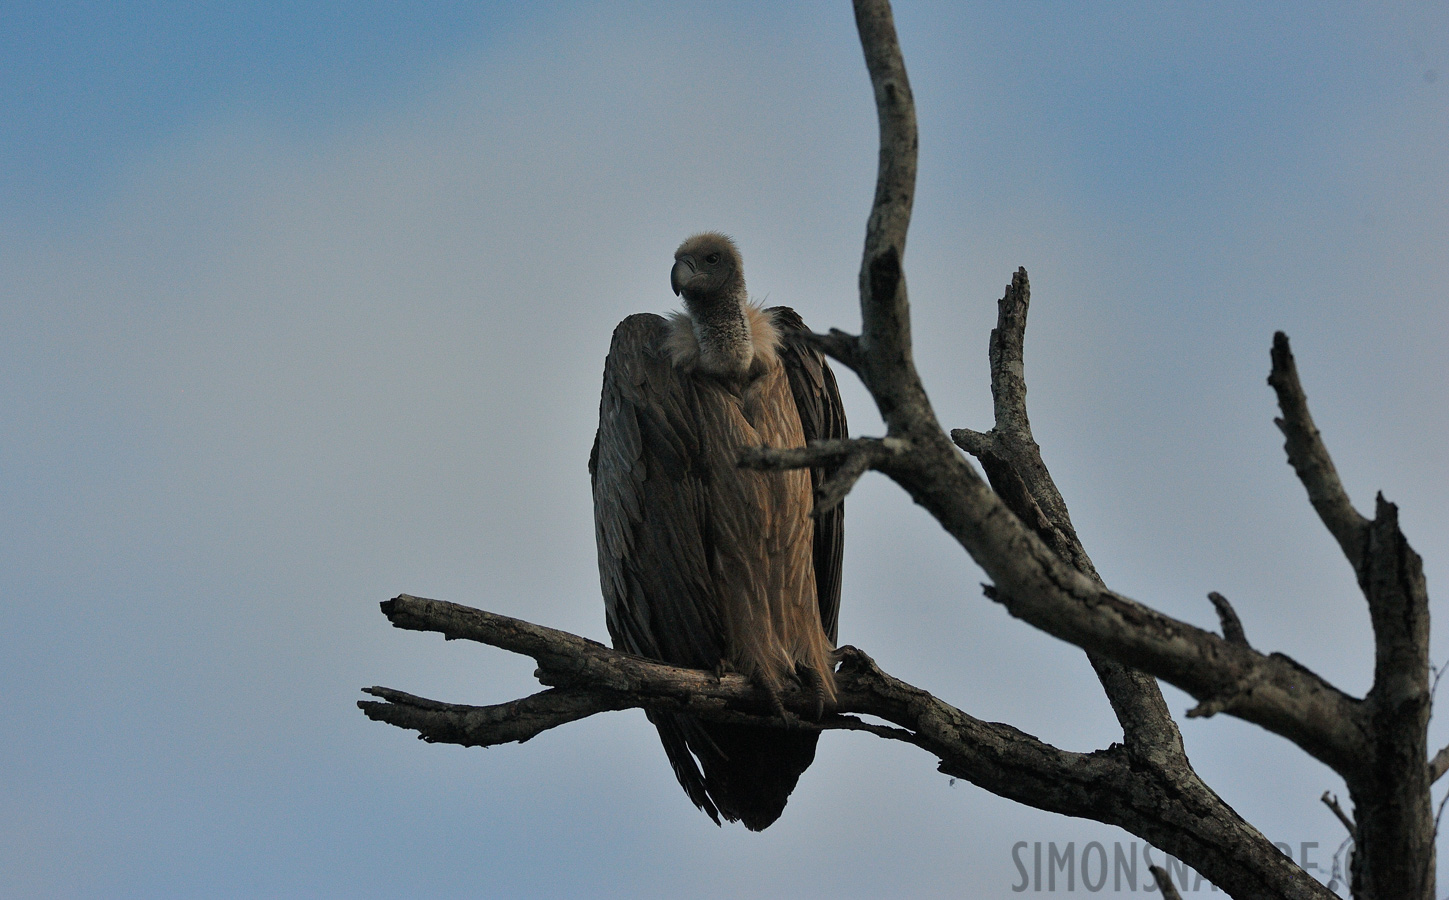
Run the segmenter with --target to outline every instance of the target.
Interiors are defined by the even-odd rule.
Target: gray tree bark
[[[1286,336],[1274,335],[1269,380],[1278,397],[1288,457],[1318,514],[1351,564],[1368,603],[1376,659],[1373,686],[1364,698],[1352,697],[1285,655],[1254,650],[1227,598],[1209,595],[1223,625],[1221,636],[1167,616],[1107,588],[1090,561],[1032,435],[1025,399],[1024,335],[1030,295],[1027,273],[1019,269],[1001,300],[989,347],[995,422],[988,431],[942,430],[914,365],[903,258],[915,184],[917,136],[913,100],[887,0],[854,0],[856,18],[881,124],[879,170],[860,271],[861,332],[814,335],[811,342],[860,376],[887,425],[887,436],[815,443],[801,450],[750,450],[740,465],[771,469],[838,464],[836,477],[819,487],[818,505],[837,504],[867,468],[884,472],[933,515],[993,580],[985,594],[1028,624],[1085,649],[1122,728],[1123,742],[1088,754],[1064,751],[1006,725],[985,722],[885,673],[859,649],[842,647],[838,707],[816,722],[814,695],[790,687],[779,697],[789,714],[783,722],[744,677],[677,668],[624,654],[583,638],[484,611],[403,595],[382,605],[394,626],[474,640],[533,657],[546,691],[509,703],[479,707],[445,704],[379,686],[365,691],[380,699],[358,703],[369,717],[418,732],[424,740],[481,746],[519,740],[599,712],[636,707],[767,726],[858,730],[913,744],[936,757],[939,770],[1033,807],[1118,825],[1187,863],[1235,898],[1327,898],[1335,895],[1295,865],[1225,803],[1193,770],[1156,680],[1167,680],[1199,701],[1188,716],[1234,715],[1283,736],[1345,778],[1353,804],[1352,818],[1332,804],[1354,836],[1351,893],[1360,900],[1435,897],[1435,824],[1429,788],[1449,767],[1449,746],[1428,760],[1427,729],[1432,693],[1428,675],[1428,601],[1420,560],[1399,530],[1396,507],[1379,496],[1372,520],[1353,509],[1309,412]],[[980,462],[985,482],[957,447]],[[1153,873],[1169,897],[1165,871]]]

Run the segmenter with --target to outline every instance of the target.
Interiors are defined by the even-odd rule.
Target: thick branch
[[[1020,594],[998,586],[987,593],[1006,606],[1009,612],[1052,634],[1154,674],[1187,691],[1201,702],[1213,704],[1199,714],[1225,711],[1289,738],[1315,757],[1341,772],[1354,772],[1366,750],[1366,737],[1359,703],[1283,654],[1267,656],[1086,582],[1081,575],[1064,573],[1058,562],[1037,557],[1022,568],[1029,569],[1034,562],[1037,572],[1027,572]],[[1023,545],[1023,553],[1040,552]]]
[[[914,194],[917,163],[917,132],[914,104],[888,0],[854,0],[855,18],[875,97],[880,137],[876,190],[867,226],[859,280],[862,319],[857,372],[872,394],[891,435],[908,435],[912,426],[940,429],[913,364],[909,309],[903,263]]]
[[[1367,896],[1431,897],[1434,885],[1434,820],[1428,767],[1419,762],[1425,758],[1430,710],[1428,600],[1421,560],[1400,532],[1396,507],[1378,495],[1375,518],[1369,524],[1359,567],[1359,583],[1368,601],[1375,642],[1375,680],[1365,700],[1370,715],[1372,747],[1362,770],[1347,778],[1359,834],[1352,870],[1356,893],[1361,883]]]
[[[1053,517],[1042,506],[1045,494],[1031,497],[1040,514],[1026,526],[975,474],[941,431],[913,363],[902,258],[915,168],[914,113],[886,3],[856,0],[857,21],[875,93],[881,128],[880,168],[860,278],[863,325],[857,371],[874,398],[891,435],[906,438],[912,449],[880,466],[951,533],[996,583],[992,595],[1033,625],[1107,659],[1099,669],[1126,731],[1139,725],[1151,735],[1133,742],[1170,756],[1181,751],[1174,726],[1164,710],[1155,709],[1145,677],[1121,671],[1120,664],[1163,677],[1197,696],[1293,739],[1311,753],[1339,768],[1357,761],[1364,739],[1356,702],[1284,657],[1266,657],[1131,602],[1102,588],[1086,559],[1060,553],[1078,542],[1058,540],[1067,516]],[[1211,818],[1225,809],[1213,794]],[[1045,524],[1048,540],[1035,530]]]
[[[1355,807],[1357,851],[1352,865],[1353,891],[1360,896],[1433,896],[1434,828],[1430,794],[1433,761],[1427,766],[1419,764],[1427,752],[1427,728],[1431,704],[1428,596],[1420,560],[1398,527],[1397,508],[1379,495],[1372,521],[1354,510],[1312,418],[1286,335],[1280,332],[1274,335],[1269,383],[1276,391],[1283,416],[1275,421],[1286,436],[1286,453],[1314,508],[1352,566],[1368,603],[1375,644],[1374,684],[1363,702],[1368,743],[1352,768],[1342,770]]]
[[[911,452],[883,463],[880,469],[903,486],[968,552],[996,583],[993,594],[1013,613],[1041,629],[1093,652],[1173,682],[1202,701],[1221,702],[1226,710],[1294,740],[1318,758],[1341,770],[1356,764],[1365,740],[1355,701],[1285,657],[1267,657],[1160,614],[1101,588],[1090,572],[1090,560],[1070,556],[1072,541],[1046,541],[1029,528],[979,479],[940,429],[911,358],[907,301],[901,263],[914,183],[916,140],[913,105],[887,3],[882,0],[856,0],[856,18],[875,94],[881,130],[881,151],[875,200],[868,228],[860,282],[863,321],[861,377],[877,402],[890,434],[908,440]],[[1019,392],[1010,387],[998,401],[1009,411],[1024,394],[1024,381]],[[1042,515],[1041,522],[1067,523],[1064,506],[1062,516]],[[1149,723],[1158,718],[1149,712],[1142,720]],[[1046,496],[1034,496],[1039,507]]]
[[[440,632],[449,640],[464,639],[480,642],[534,658],[543,672],[564,680],[571,674],[604,687],[627,688],[628,680],[617,683],[610,678],[615,669],[599,662],[619,654],[603,645],[572,634],[466,606],[403,594],[381,604],[381,609],[394,626],[402,629]],[[650,661],[633,658],[644,666]],[[558,685],[558,680],[544,682]]]
[[[828,730],[861,730],[914,745],[936,756],[941,772],[966,779],[999,795],[1049,811],[1101,821],[1128,829],[1198,868],[1235,896],[1332,897],[1278,853],[1256,856],[1249,852],[1258,833],[1240,819],[1223,820],[1213,809],[1211,792],[1183,791],[1152,768],[1140,767],[1121,746],[1087,754],[1064,751],[1007,725],[984,722],[882,671],[868,656],[852,648],[842,648],[836,709],[814,722],[815,695],[796,685],[785,685],[779,701],[794,714],[788,723],[770,714],[769,701],[743,677],[675,667],[614,651],[575,635],[454,604],[403,595],[382,606],[397,627],[437,631],[450,638],[465,638],[527,654],[548,667],[537,674],[548,684],[567,672],[570,684],[504,704],[482,707],[446,704],[386,688],[366,689],[379,700],[358,703],[370,718],[419,732],[424,740],[478,746],[526,740],[545,730],[600,712],[633,707],[681,712],[709,720]],[[866,715],[891,723],[888,727],[861,721],[850,714]]]
[[[897,264],[903,255],[913,203],[917,162],[917,132],[914,102],[896,32],[889,2],[885,0],[854,0],[854,15],[874,93],[880,136],[876,190],[867,228],[864,263],[861,276],[863,286],[870,276],[872,261],[882,252],[895,249]],[[895,339],[909,344],[909,335],[896,335]],[[893,298],[883,296],[877,299],[884,304]]]
[[[956,444],[980,461],[991,485],[1009,509],[1061,558],[1100,583],[1100,578],[1072,525],[1068,508],[1043,459],[1032,432],[1026,403],[1027,389],[1024,372],[1024,342],[1031,290],[1026,270],[1019,267],[998,303],[998,320],[990,335],[988,350],[995,421],[991,430],[984,434],[957,428],[951,435]]]

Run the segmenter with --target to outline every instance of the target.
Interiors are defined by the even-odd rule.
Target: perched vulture
[[[789,307],[762,308],[748,304],[740,254],[728,236],[705,232],[687,239],[677,250],[670,283],[688,311],[665,318],[650,314],[631,315],[616,328],[605,364],[598,431],[590,461],[599,563],[608,626],[615,648],[677,665],[744,674],[780,708],[776,691],[791,678],[814,690],[823,705],[834,701],[833,653],[839,607],[843,518],[840,506],[813,519],[813,488],[828,474],[822,470],[766,472],[738,468],[740,449],[753,446],[801,447],[810,439],[846,437],[846,425],[835,379],[820,353],[791,337],[806,327]],[[781,728],[710,723],[685,715],[650,712],[676,776],[692,801],[718,824],[721,816],[758,832],[778,819],[800,775],[813,760],[818,734]]]

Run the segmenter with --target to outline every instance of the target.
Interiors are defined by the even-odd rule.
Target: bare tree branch
[[[1275,332],[1271,353],[1272,367],[1267,383],[1275,390],[1283,416],[1273,420],[1286,437],[1285,448],[1288,459],[1307,491],[1310,502],[1324,524],[1337,541],[1356,572],[1360,569],[1364,542],[1369,522],[1353,508],[1309,411],[1286,334]]]
[[[953,441],[979,459],[993,489],[1009,509],[1061,558],[1101,587],[1105,587],[1073,527],[1065,500],[1054,482],[1032,434],[1026,401],[1027,389],[1024,372],[1025,333],[1030,301],[1030,286],[1026,270],[1019,267],[998,303],[998,321],[991,333],[988,348],[995,421],[991,430],[984,434],[959,430],[952,432]],[[1145,757],[1187,765],[1180,734],[1153,678],[1127,668],[1113,659],[1088,651],[1088,657],[1121,724],[1127,746]]]
[[[585,688],[554,688],[508,703],[490,706],[467,706],[443,703],[383,687],[370,687],[363,691],[383,701],[359,701],[358,706],[371,719],[418,732],[421,739],[430,742],[450,743],[465,746],[486,747],[511,742],[524,742],[549,729],[608,710],[628,708],[633,705],[614,692]]]
[[[1364,701],[1369,713],[1371,745],[1360,769],[1346,778],[1359,829],[1352,869],[1354,889],[1370,896],[1428,896],[1433,892],[1435,827],[1428,766],[1416,764],[1427,754],[1427,734],[1431,703],[1428,650],[1429,642],[1428,597],[1420,558],[1408,544],[1398,526],[1397,508],[1378,494],[1374,519],[1369,523],[1358,566],[1360,586],[1367,598],[1375,643],[1374,683]]]
[[[1060,558],[1068,562],[1101,589],[1106,590],[1070,521],[1065,501],[1050,474],[1032,433],[1028,411],[1024,359],[1025,333],[1030,301],[1029,279],[1024,268],[1017,271],[998,304],[998,321],[990,336],[989,355],[995,422],[990,432],[980,433],[962,429],[951,432],[955,443],[979,459],[993,488],[1008,508]],[[1206,794],[1204,805],[1211,815],[1223,821],[1235,821],[1238,815],[1206,787],[1187,759],[1179,732],[1153,678],[1125,667],[1115,660],[1089,651],[1088,655],[1122,725],[1127,749],[1184,790]],[[1248,674],[1244,683],[1198,705],[1189,715],[1209,715],[1235,704],[1261,676]],[[1226,637],[1246,647],[1241,627],[1226,600],[1215,594],[1214,601],[1223,617]],[[1268,854],[1268,840],[1257,834],[1256,844]]]
[[[860,373],[892,435],[907,439],[912,450],[878,465],[950,532],[996,582],[990,595],[1032,625],[1094,653],[1167,680],[1201,700],[1221,703],[1227,711],[1288,737],[1336,769],[1356,764],[1364,738],[1356,701],[1285,657],[1267,657],[1151,610],[1102,588],[1090,572],[1090,561],[1060,555],[1020,521],[959,456],[939,426],[911,359],[905,281],[900,265],[913,185],[915,136],[913,106],[887,4],[857,0],[856,15],[877,101],[882,137],[881,163],[860,278],[863,323]],[[1024,381],[1019,390],[1007,384],[997,402],[1009,419],[1024,391]],[[1072,542],[1052,542],[1066,549]]]
[[[802,341],[849,368],[858,374],[864,362],[859,338],[838,329],[831,329],[827,334],[811,332],[795,333],[794,339]]]
[[[811,516],[818,518],[840,505],[862,475],[870,468],[871,460],[868,456],[861,454],[849,458],[831,475],[816,488],[814,497],[815,501]]]
[[[787,683],[779,694],[780,703],[793,714],[787,723],[771,713],[770,701],[743,677],[675,667],[615,651],[576,635],[447,602],[402,595],[381,605],[394,626],[476,641],[531,656],[541,664],[537,676],[546,683],[567,683],[513,702],[483,707],[449,704],[378,686],[365,691],[378,699],[357,704],[371,718],[418,732],[423,740],[483,747],[530,739],[545,730],[600,712],[634,707],[679,712],[706,719],[779,727],[864,731],[917,746],[936,757],[940,772],[967,780],[1004,797],[1062,814],[1089,818],[1126,828],[1192,864],[1234,895],[1325,899],[1332,896],[1280,854],[1253,854],[1257,831],[1239,818],[1224,820],[1213,810],[1211,792],[1185,790],[1138,763],[1121,745],[1087,754],[1061,750],[1005,724],[984,722],[884,672],[864,652],[841,647],[836,709],[813,722],[816,696],[801,686]],[[861,720],[850,714],[866,715],[891,723],[887,727]]]
[[[1123,666],[1160,676],[1194,695],[1199,716],[1224,710],[1285,736],[1348,778],[1369,758],[1369,724],[1364,705],[1283,655],[1268,656],[1157,612],[1103,588],[1069,528],[1069,517],[1048,512],[1056,491],[1021,491],[1023,503],[1005,503],[1010,487],[989,490],[945,440],[911,359],[904,275],[901,268],[911,185],[902,180],[915,172],[913,113],[893,29],[871,26],[890,22],[886,5],[866,15],[867,2],[859,0],[857,18],[876,95],[882,134],[882,150],[875,205],[868,231],[860,281],[863,322],[859,374],[873,396],[891,435],[907,438],[911,451],[880,466],[953,535],[994,581],[987,594],[1036,627]],[[1146,687],[1121,683],[1129,676],[1108,670],[1102,681],[1114,703],[1131,746],[1151,747],[1169,757],[1181,752],[1170,717],[1156,713]],[[1012,431],[1030,435],[1025,416],[1025,384],[1017,348],[999,338],[993,340],[994,393],[998,418],[997,437]],[[1022,330],[1011,310],[1003,310],[1001,334]],[[1131,726],[1158,730],[1150,740],[1131,736]],[[961,438],[977,450],[983,442],[967,433]],[[1296,423],[1306,422],[1306,407],[1289,417]],[[1024,272],[1020,274],[1017,295],[1026,296]],[[978,456],[990,472],[990,452]]]
[[[740,451],[739,463],[740,467],[761,470],[779,470],[842,465],[854,458],[864,458],[871,463],[893,457],[908,450],[906,443],[898,438],[858,438],[839,440],[813,440],[806,447],[794,448],[748,447]]]
[[[884,0],[854,0],[855,19],[875,97],[880,136],[876,190],[867,226],[859,280],[863,329],[858,340],[860,356],[856,370],[873,396],[892,435],[903,436],[903,426],[925,417],[939,433],[929,401],[913,365],[909,309],[903,267],[906,241],[914,197],[918,140],[913,96],[899,46],[890,5]]]
[[[1026,270],[1019,267],[998,303],[998,320],[990,335],[988,350],[995,421],[991,430],[982,434],[963,429],[952,430],[951,436],[957,445],[980,461],[993,489],[1017,517],[1040,537],[1056,554],[1080,572],[1102,583],[1072,524],[1068,508],[1041,455],[1033,436],[1026,402],[1027,390],[1024,372],[1025,332],[1030,302],[1030,285]]]
[[[1427,729],[1431,705],[1428,596],[1420,560],[1398,527],[1397,508],[1378,494],[1374,519],[1368,520],[1353,508],[1310,414],[1286,335],[1279,331],[1274,337],[1269,382],[1277,394],[1283,416],[1275,421],[1286,436],[1285,451],[1313,506],[1351,564],[1368,603],[1375,644],[1374,684],[1363,702],[1367,744],[1349,767],[1342,769],[1356,812],[1356,846],[1351,875],[1355,896],[1432,896],[1435,826],[1430,793],[1432,759],[1428,767],[1407,761],[1423,759],[1427,751]]]
[[[860,279],[863,328],[855,368],[876,402],[891,436],[906,438],[911,450],[878,465],[934,515],[993,579],[990,595],[1039,628],[1084,647],[1093,657],[1132,745],[1170,756],[1181,755],[1180,739],[1154,685],[1121,667],[1134,667],[1168,679],[1200,699],[1290,737],[1331,765],[1352,765],[1364,743],[1356,702],[1285,657],[1268,657],[1152,611],[1102,588],[1071,527],[1057,491],[1022,491],[1027,526],[975,474],[944,437],[912,361],[905,282],[901,265],[914,181],[915,135],[913,106],[887,3],[857,0],[857,21],[876,97],[881,130],[881,154],[875,202],[868,227]],[[994,370],[1015,370],[1016,376],[993,381],[1002,430],[1028,434],[1020,357],[1008,359],[1010,347],[993,340]],[[1024,328],[1024,302],[1019,324],[1008,309],[1003,333]],[[1043,503],[1058,503],[1060,515],[1050,514]],[[1025,272],[1020,272],[1020,295],[1025,299]],[[1040,482],[1051,483],[1043,465]]]
[[[835,467],[835,471],[817,487],[812,515],[818,517],[838,506],[865,471],[879,467],[881,463],[909,450],[907,443],[897,437],[843,440],[817,440],[802,448],[786,448],[750,447],[741,451],[739,465],[744,468],[772,470],[827,466]]]
[[[912,148],[906,159],[896,160],[883,151],[861,277],[863,328],[861,374],[892,434],[907,439],[911,451],[879,462],[878,467],[899,483],[951,533],[996,582],[990,596],[1033,625],[1096,654],[1165,679],[1197,698],[1290,738],[1335,769],[1353,764],[1364,741],[1356,701],[1284,656],[1268,657],[1156,612],[1102,588],[1076,537],[1052,522],[1070,523],[1063,503],[1057,517],[1042,512],[1034,522],[1044,531],[1061,533],[1049,549],[957,455],[938,424],[910,356],[907,301],[899,254],[908,217],[910,191],[903,180],[914,173],[914,114],[887,7],[862,0],[855,7],[880,113],[883,147]],[[996,401],[1011,428],[1024,410],[1024,380],[1018,387],[1003,380]]]

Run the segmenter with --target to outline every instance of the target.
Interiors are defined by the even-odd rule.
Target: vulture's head
[[[682,295],[689,306],[711,306],[722,301],[743,303],[745,295],[741,256],[734,243],[728,236],[714,232],[704,232],[690,237],[681,244],[674,256],[675,262],[671,272],[671,287],[676,295]]]

